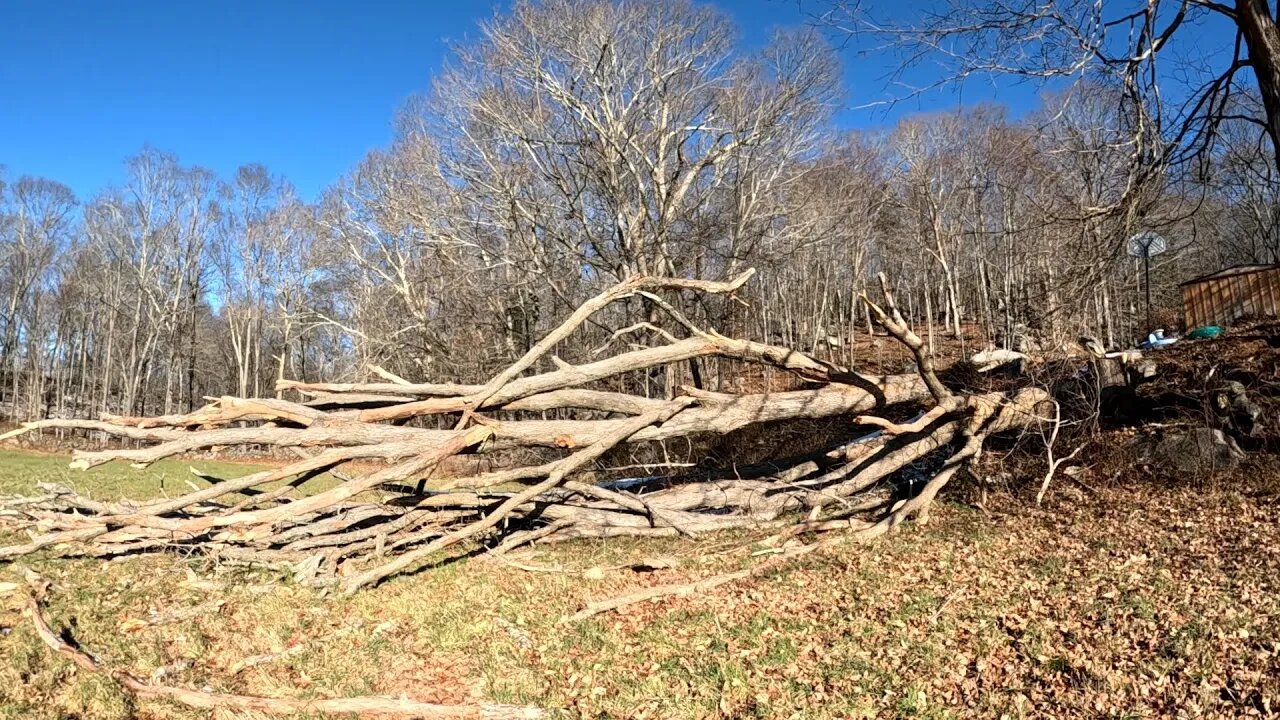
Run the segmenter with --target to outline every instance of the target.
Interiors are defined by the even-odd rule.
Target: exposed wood
[[[661,288],[732,294],[749,275],[725,284],[637,276],[588,301],[516,362],[482,385],[391,383],[329,384],[280,382],[278,389],[314,394],[321,402],[222,397],[190,413],[147,418],[107,416],[98,421],[38,421],[24,427],[104,432],[140,444],[74,454],[73,466],[86,469],[117,460],[143,465],[183,453],[230,445],[285,449],[299,457],[279,467],[224,479],[175,498],[144,502],[102,503],[60,488],[42,497],[9,501],[6,517],[31,535],[28,542],[0,549],[0,558],[12,558],[57,546],[60,555],[99,557],[171,549],[290,569],[299,582],[340,586],[349,593],[459,553],[459,546],[486,546],[500,553],[525,543],[596,537],[693,535],[735,528],[845,529],[860,537],[876,537],[912,517],[926,518],[932,497],[979,452],[986,436],[1036,425],[1047,419],[1045,391],[1028,386],[1009,393],[961,394],[942,384],[923,341],[907,327],[885,282],[883,307],[866,301],[888,332],[912,352],[918,372],[908,375],[861,375],[780,346],[732,339],[677,318],[691,336],[573,366],[551,354],[554,345],[610,303]],[[598,482],[621,473],[609,452],[624,443],[641,453],[653,440],[695,448],[708,437],[797,421],[838,417],[882,430],[875,437],[749,468],[700,469],[696,455],[657,464],[662,474],[629,482]],[[804,389],[737,393],[673,386],[674,399],[661,399],[591,385],[697,358],[717,358],[789,371]],[[499,453],[508,468],[437,479],[443,460],[463,454]],[[922,491],[895,503],[895,479],[904,468],[926,462],[943,462]],[[915,422],[885,420],[884,410],[905,403],[930,405]],[[321,492],[306,492],[308,482],[327,472],[342,482]],[[451,417],[429,428],[406,420],[442,413]],[[680,312],[664,301],[652,306],[671,315]],[[555,369],[526,375],[540,361]],[[266,493],[260,487],[269,483],[285,483]]]

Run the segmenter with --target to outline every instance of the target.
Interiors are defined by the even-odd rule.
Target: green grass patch
[[[162,459],[144,468],[136,468],[125,462],[114,461],[85,470],[71,469],[69,455],[34,453],[0,448],[0,494],[29,494],[37,492],[37,483],[54,483],[68,487],[79,493],[99,500],[148,499],[177,496],[211,484],[192,473],[192,469],[223,479],[230,479],[260,471],[269,467],[261,464],[199,459]],[[335,486],[339,482],[327,473],[308,481],[303,487],[302,493],[318,492]],[[265,490],[279,487],[281,483],[270,483],[259,487]]]

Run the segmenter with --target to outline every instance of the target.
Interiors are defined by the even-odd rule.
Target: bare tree
[[[842,32],[886,41],[904,53],[904,69],[926,60],[943,65],[938,77],[923,87],[909,88],[909,94],[977,76],[1002,75],[1057,83],[1087,80],[1116,87],[1132,122],[1134,161],[1158,167],[1165,161],[1190,158],[1215,145],[1222,121],[1238,117],[1232,110],[1232,99],[1247,87],[1257,91],[1265,111],[1260,118],[1244,116],[1264,129],[1270,140],[1273,162],[1280,166],[1280,32],[1268,0],[1238,0],[1233,4],[1209,0],[1152,0],[1117,3],[1097,3],[1084,0],[1052,0],[1043,3],[955,0],[911,23],[885,22],[860,3],[835,0],[818,14],[823,23]],[[1231,49],[1225,57],[1214,57],[1205,50],[1214,46]]]
[[[836,6],[826,22],[893,42],[913,59],[942,59],[950,79],[1003,71],[1059,83],[1034,113],[1013,121],[997,106],[905,118],[894,128],[840,136],[829,121],[838,93],[836,54],[810,31],[781,31],[763,50],[743,50],[726,13],[692,2],[522,1],[482,24],[477,39],[463,44],[429,91],[397,115],[394,142],[368,156],[310,207],[293,196],[286,180],[254,164],[223,180],[150,148],[128,161],[125,181],[94,198],[79,212],[53,182],[23,180],[4,189],[0,213],[0,343],[4,398],[13,417],[188,411],[207,394],[267,395],[281,378],[367,380],[369,374],[468,383],[492,376],[529,351],[553,321],[612,283],[642,274],[720,279],[755,266],[761,277],[733,301],[669,289],[637,294],[608,307],[536,364],[541,372],[625,346],[651,349],[697,325],[795,347],[829,362],[855,363],[875,313],[861,297],[877,271],[894,277],[904,321],[931,346],[948,337],[1009,347],[1058,346],[1088,332],[1120,345],[1148,332],[1137,306],[1145,288],[1122,243],[1136,229],[1159,228],[1173,246],[1152,269],[1157,303],[1176,304],[1176,280],[1208,264],[1276,258],[1279,189],[1262,94],[1239,91],[1248,69],[1212,92],[1214,113],[1161,86],[1188,24],[1229,10],[1208,4],[1152,5],[1138,15],[1057,1],[1037,7],[960,4],[916,27],[875,26],[859,7]],[[757,378],[732,358],[694,358],[615,380],[613,390],[667,398],[685,384],[714,391],[789,380],[766,367]],[[1170,165],[1194,154],[1201,163]]]
[[[733,27],[724,14],[689,2],[612,3],[595,0],[556,0],[544,3],[519,2],[510,13],[483,25],[481,42],[457,49],[458,63],[439,80],[432,104],[449,109],[435,124],[443,130],[449,174],[467,183],[477,196],[475,209],[517,243],[564,248],[590,272],[619,279],[637,273],[684,271],[699,262],[717,262],[711,273],[723,272],[736,251],[754,240],[732,232],[751,228],[768,185],[786,180],[782,165],[808,151],[829,112],[836,81],[833,57],[813,35],[782,35],[756,58],[735,52]],[[737,194],[741,216],[727,237],[716,237],[718,258],[705,252],[694,232],[700,216],[723,194]]]
[[[17,411],[22,377],[35,378],[43,364],[39,355],[43,348],[45,328],[40,327],[41,306],[52,290],[54,264],[59,254],[66,249],[73,220],[71,214],[76,202],[70,188],[50,180],[22,177],[10,187],[0,183],[0,303],[0,359],[8,376],[5,391],[12,410]],[[34,392],[30,402],[36,402]]]

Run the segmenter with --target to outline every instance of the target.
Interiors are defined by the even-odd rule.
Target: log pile
[[[642,277],[620,283],[586,302],[525,354],[482,385],[422,384],[391,376],[387,382],[351,384],[280,383],[304,401],[223,397],[191,414],[143,418],[107,416],[97,420],[50,420],[28,423],[3,438],[48,427],[94,431],[133,441],[129,447],[75,453],[72,466],[86,469],[116,460],[142,467],[165,457],[229,446],[265,446],[297,455],[285,465],[232,478],[203,477],[210,485],[173,499],[104,502],[53,486],[42,496],[4,500],[4,515],[27,532],[28,541],[0,549],[6,560],[49,548],[64,555],[103,557],[164,550],[197,551],[219,559],[290,567],[298,581],[341,587],[347,594],[462,551],[480,548],[499,554],[531,542],[590,537],[691,535],[732,528],[772,527],[788,533],[842,529],[867,538],[884,534],[912,516],[923,517],[940,488],[979,453],[988,435],[1029,427],[1045,416],[1046,392],[1030,387],[1005,393],[958,394],[941,383],[921,342],[899,315],[886,285],[883,305],[867,301],[883,328],[912,351],[918,372],[908,375],[862,375],[784,347],[726,337],[688,321],[666,298],[678,293],[730,296],[750,278],[750,272],[728,282]],[[767,424],[836,416],[875,431],[866,438],[811,454],[720,473],[702,471],[620,483],[596,482],[615,447],[730,433]],[[803,387],[783,392],[730,394],[683,387],[659,399],[599,388],[603,380],[709,357],[767,366],[794,374]],[[685,338],[642,322],[666,344],[627,350],[593,362],[571,365],[552,355],[557,346],[608,306],[629,297],[641,297],[664,312]],[[485,472],[439,477],[440,464],[455,455],[487,453],[534,459]],[[886,409],[904,402],[929,406],[917,420],[903,425],[884,419]],[[908,493],[893,487],[904,468],[924,466],[931,475]],[[325,473],[342,481],[327,490],[308,492],[308,483]]]

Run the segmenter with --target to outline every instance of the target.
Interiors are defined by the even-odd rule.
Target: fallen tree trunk
[[[299,581],[340,585],[349,593],[478,543],[503,553],[528,542],[629,535],[691,535],[730,528],[791,526],[809,532],[840,528],[874,538],[914,515],[923,517],[940,488],[980,452],[986,437],[1040,423],[1047,394],[1031,386],[1010,393],[956,394],[941,383],[920,340],[902,321],[885,287],[886,310],[868,301],[883,326],[912,352],[919,372],[909,375],[860,375],[787,348],[725,337],[675,317],[691,336],[663,344],[573,366],[549,353],[594,314],[625,297],[662,291],[732,294],[751,273],[726,283],[656,278],[632,278],[588,301],[518,360],[484,384],[382,382],[353,384],[281,382],[279,388],[304,395],[309,401],[223,397],[191,414],[146,418],[106,416],[99,420],[49,420],[29,423],[4,438],[45,428],[97,431],[144,445],[76,453],[72,465],[85,469],[120,459],[140,466],[183,453],[225,446],[287,447],[300,457],[279,467],[225,479],[202,477],[213,484],[169,500],[103,503],[62,488],[49,488],[45,497],[11,500],[5,513],[31,535],[28,542],[0,548],[0,558],[11,558],[53,547],[61,554],[99,556],[169,549],[292,568]],[[618,484],[609,456],[617,446],[681,440],[693,447],[700,439],[770,425],[835,416],[876,431],[864,439],[804,457],[777,459],[746,472],[667,474]],[[741,394],[682,388],[670,398],[645,397],[616,390],[628,374],[697,358],[716,358],[774,368],[792,375],[801,389]],[[512,452],[527,460],[495,471],[442,477],[441,464],[455,455]],[[884,418],[886,409],[905,403],[931,406],[917,422],[902,425]],[[323,492],[308,492],[308,482],[327,472],[343,482]],[[900,482],[911,467],[930,467],[925,483]],[[384,462],[384,466],[355,473],[350,463]],[[432,415],[437,428],[402,423]],[[544,359],[556,369],[525,375]],[[548,412],[565,416],[555,420],[529,415]]]

